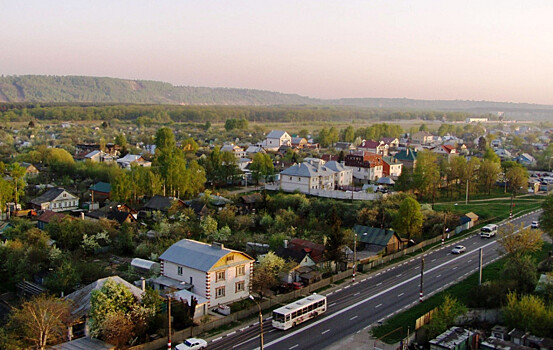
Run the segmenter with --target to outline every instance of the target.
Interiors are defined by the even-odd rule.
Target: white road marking
[[[368,279],[366,278],[362,280],[360,281],[363,282],[364,282]]]
[[[381,304],[379,304],[374,307],[377,308],[383,305]]]
[[[235,331],[232,332],[227,334],[226,336],[230,336],[235,334],[237,332]]]
[[[440,275],[437,275],[436,278],[440,278],[441,277],[441,273]]]
[[[337,304],[335,303],[331,303],[333,304],[328,305],[328,307],[331,307]]]
[[[323,335],[330,331],[330,329],[328,329],[322,332],[321,331],[321,335]]]
[[[454,270],[458,268],[457,266],[456,266],[451,269]]]
[[[355,315],[357,316],[354,316],[349,319],[350,321],[355,319],[359,316]]]
[[[431,262],[433,262],[437,260],[438,259],[435,259],[431,260]]]
[[[360,292],[358,292],[353,295],[356,296],[360,294]]]
[[[217,338],[216,338],[211,341],[214,342],[215,342],[222,339],[223,337],[222,336]]]
[[[338,289],[338,290],[335,291],[338,292],[342,291],[342,289]]]
[[[395,276],[398,277],[399,277],[403,274],[399,274],[397,275]]]
[[[397,296],[400,297],[405,294],[403,293],[401,293]]]
[[[289,350],[293,349],[299,346],[299,344],[297,344],[289,348]]]
[[[350,287],[350,285],[348,285],[343,288],[346,289]]]
[[[380,283],[376,284],[376,286],[380,286],[382,283],[383,282],[378,282]]]
[[[243,331],[249,328],[249,325],[248,327],[244,327],[239,330],[242,331]]]
[[[337,312],[320,319],[292,332],[289,333],[266,344],[265,347],[269,347],[273,345],[281,342],[298,334],[340,315],[353,309],[369,301],[379,297],[414,280],[420,279],[420,276],[416,275],[412,277],[402,281],[393,286],[374,294],[371,296],[349,306],[344,308]],[[466,254],[458,256],[426,271],[427,274],[437,270],[445,266],[453,263],[471,254],[478,252],[478,250],[474,250],[466,253]],[[497,243],[497,241],[492,241],[480,247],[485,248]],[[413,302],[414,304],[419,302]]]

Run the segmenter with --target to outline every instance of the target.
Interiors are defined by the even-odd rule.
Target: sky
[[[261,89],[321,98],[372,97],[508,101],[553,104],[553,0],[512,1],[402,0],[304,0],[300,1],[244,0],[157,0],[88,0],[54,1],[0,0],[0,75],[38,74],[104,76],[129,79],[166,81],[175,85]]]

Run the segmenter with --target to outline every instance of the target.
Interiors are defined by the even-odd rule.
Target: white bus
[[[480,236],[483,238],[489,238],[494,237],[498,230],[498,225],[494,224],[489,224],[481,228]]]
[[[273,311],[273,315],[272,324],[274,328],[285,330],[325,312],[327,308],[327,300],[326,296],[314,294],[279,308]]]

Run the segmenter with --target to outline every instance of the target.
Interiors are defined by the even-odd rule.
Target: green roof
[[[394,155],[394,156],[397,160],[404,161],[411,161],[411,162],[415,161],[417,156],[417,152],[413,150],[403,150]]]
[[[362,243],[381,246],[387,246],[390,240],[395,233],[393,230],[372,227],[359,225],[355,225],[353,228],[354,232],[357,233],[357,240]]]
[[[103,182],[99,182],[95,184],[90,186],[90,190],[92,190],[98,192],[110,193],[111,191],[111,186],[109,183]]]

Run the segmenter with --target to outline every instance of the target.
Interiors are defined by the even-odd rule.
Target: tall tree
[[[492,188],[496,183],[501,170],[500,164],[491,160],[485,159],[481,164],[479,171],[479,175],[478,177],[480,186],[483,192],[491,193]]]
[[[528,174],[527,170],[523,167],[518,164],[509,168],[506,173],[506,177],[508,182],[508,185],[511,191],[515,195],[521,191],[525,191],[525,187],[528,181]]]
[[[542,203],[542,208],[543,212],[540,216],[540,223],[541,229],[545,231],[549,236],[553,237],[553,195],[548,195]]]
[[[409,240],[416,236],[420,236],[423,222],[423,217],[420,205],[413,197],[407,196],[401,203],[393,224],[394,230]]]
[[[15,309],[10,317],[9,328],[12,329],[11,336],[21,340],[32,348],[41,349],[46,349],[47,345],[52,345],[63,339],[66,332],[70,314],[69,304],[65,301],[51,296],[39,295],[23,303],[20,308]]]
[[[437,158],[437,154],[427,150],[423,150],[417,154],[417,165],[413,172],[413,178],[414,186],[418,191],[421,198],[432,199],[433,202],[437,194],[437,187],[439,186],[440,176]]]
[[[258,185],[260,177],[266,180],[267,176],[274,175],[274,166],[272,161],[269,155],[259,152],[254,155],[250,168],[252,175],[253,179]]]
[[[345,261],[346,256],[343,249],[346,244],[347,239],[343,230],[341,226],[342,222],[339,215],[338,216],[337,208],[333,207],[331,212],[329,216],[328,224],[330,228],[328,232],[328,235],[325,247],[325,255],[328,260],[334,262],[336,271],[337,271],[340,264]]]

